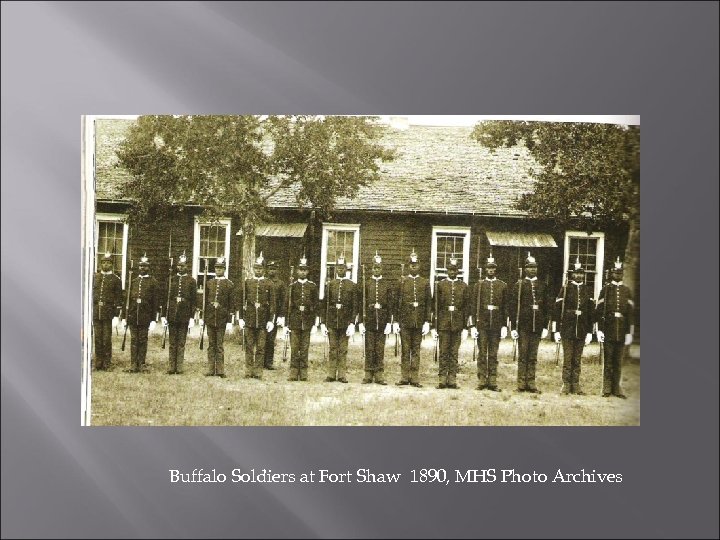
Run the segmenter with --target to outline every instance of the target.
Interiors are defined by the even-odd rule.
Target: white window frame
[[[324,293],[327,276],[327,267],[328,263],[327,258],[328,236],[328,231],[350,231],[354,232],[353,251],[353,256],[351,272],[351,278],[353,282],[357,283],[358,276],[360,235],[360,224],[322,223],[321,259],[319,294],[320,299],[324,299]]]
[[[605,233],[601,232],[596,232],[589,234],[585,232],[572,230],[574,231],[566,231],[564,245],[564,261],[563,265],[564,273],[566,276],[570,265],[569,256],[570,238],[591,239],[597,239],[596,260],[596,277],[594,285],[593,298],[598,299],[603,284],[604,268],[604,257],[605,249],[604,245],[605,239]]]
[[[118,213],[97,213],[95,219],[94,243],[95,253],[93,258],[94,270],[97,273],[97,262],[99,227],[100,222],[120,222],[123,224],[122,247],[122,259],[121,280],[123,289],[125,289],[125,285],[127,269],[127,252],[129,229],[127,221],[127,215]]]
[[[199,280],[199,274],[200,270],[199,266],[200,248],[200,229],[201,225],[211,226],[216,225],[221,226],[225,226],[225,250],[224,255],[228,269],[230,265],[230,250],[231,228],[231,218],[221,218],[216,221],[204,220],[197,216],[194,220],[193,247],[192,274],[198,281],[198,287],[201,288],[203,286]],[[214,272],[208,272],[208,275],[215,275]]]
[[[430,283],[434,295],[434,288],[436,272],[437,248],[437,236],[444,234],[461,234],[465,235],[463,249],[463,269],[462,267],[463,281],[469,285],[470,269],[470,259],[471,227],[447,226],[433,226],[432,231]]]

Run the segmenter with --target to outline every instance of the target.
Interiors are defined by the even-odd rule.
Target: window
[[[208,279],[215,276],[214,267],[215,260],[219,257],[225,257],[227,266],[226,275],[229,273],[230,261],[230,219],[221,219],[216,222],[205,222],[195,218],[192,275],[198,279],[198,286],[202,287],[202,276],[206,267]]]
[[[458,275],[465,283],[469,283],[470,227],[433,227],[432,247],[431,258],[432,263],[431,272],[431,287],[434,287],[435,276],[442,277],[447,277],[447,267],[451,258],[456,258],[458,261]]]
[[[357,283],[357,277],[359,257],[359,225],[323,224],[320,277],[320,298],[324,298],[324,288],[328,274],[332,280],[335,275],[335,267],[337,258],[343,255],[350,268],[346,276]]]
[[[604,233],[595,233],[588,235],[587,233],[576,231],[568,231],[566,235],[565,243],[564,266],[565,273],[578,258],[585,271],[585,283],[592,289],[594,298],[598,298],[603,282],[602,276],[604,264]]]
[[[128,235],[128,226],[125,220],[127,218],[122,214],[110,214],[98,213],[96,217],[95,237],[95,270],[97,271],[100,267],[100,260],[106,252],[110,252],[113,256],[113,272],[122,278],[123,289],[125,286],[126,272],[127,262],[126,258]]]

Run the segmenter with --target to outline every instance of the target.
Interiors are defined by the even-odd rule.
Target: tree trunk
[[[256,241],[255,232],[255,224],[243,218],[242,228],[243,232],[242,239],[242,280],[252,277],[252,272],[255,256],[255,245]]]

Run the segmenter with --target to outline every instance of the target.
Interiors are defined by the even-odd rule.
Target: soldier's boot
[[[299,377],[300,381],[308,381],[307,368],[301,368],[300,370]]]
[[[289,375],[287,380],[290,381],[297,381],[298,379],[299,374],[299,370],[296,368],[291,367],[289,370]]]
[[[448,375],[448,380],[447,387],[451,389],[457,389],[459,388],[457,384],[456,377],[456,373],[452,370]]]
[[[438,379],[438,383],[436,387],[438,389],[443,389],[447,388],[447,383],[446,378],[443,374],[439,374]]]
[[[562,383],[560,394],[564,395],[568,395],[572,393],[569,383],[565,382]]]
[[[375,372],[374,377],[375,383],[381,385],[385,385],[387,384],[385,380],[384,371],[385,370],[379,370]]]
[[[612,369],[610,365],[609,359],[606,359],[603,371],[603,384],[602,397],[608,397],[612,395]]]
[[[369,384],[373,382],[373,372],[370,370],[365,370],[365,374],[363,380],[362,379],[362,384]]]
[[[621,379],[621,369],[617,368],[613,371],[612,386],[612,393],[617,397],[622,399],[626,399],[626,396],[623,391],[620,383]]]
[[[529,362],[527,370],[527,391],[533,393],[538,394],[542,392],[537,388],[536,383],[536,362]]]
[[[478,384],[476,388],[479,390],[482,390],[488,387],[488,375],[486,367],[483,362],[478,359],[478,370],[477,372]]]
[[[521,360],[518,360],[517,377],[517,389],[519,392],[523,392],[527,390],[527,363]]]
[[[497,387],[497,361],[491,362],[488,367],[488,377],[487,388],[492,391],[498,392],[502,391]]]

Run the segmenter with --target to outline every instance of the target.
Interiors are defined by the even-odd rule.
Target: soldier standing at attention
[[[287,286],[278,276],[278,266],[277,262],[273,260],[269,260],[267,264],[268,278],[268,282],[272,289],[276,304],[276,310],[279,315],[286,306],[286,292]],[[264,369],[271,370],[275,370],[274,363],[275,343],[276,341],[277,329],[275,326],[271,331],[267,332],[267,338],[265,346],[264,359]]]
[[[347,362],[348,338],[355,333],[355,322],[357,318],[355,283],[346,277],[347,266],[343,255],[337,259],[335,268],[337,277],[327,283],[323,314],[326,318],[321,327],[323,335],[329,337],[329,353],[326,382],[336,381],[347,384],[346,374]]]
[[[301,257],[296,272],[298,277],[287,289],[289,309],[287,315],[285,330],[286,334],[290,333],[291,354],[290,369],[288,381],[307,381],[308,359],[311,331],[317,322],[319,298],[318,294],[319,290],[317,284],[307,279],[308,271],[307,258]]]
[[[420,355],[421,337],[430,332],[430,323],[432,308],[432,299],[429,281],[425,278],[419,276],[420,263],[414,249],[409,258],[409,271],[407,276],[402,276],[398,287],[397,318],[398,322],[394,329],[395,333],[399,330],[401,338],[401,378],[397,385],[411,385],[417,387],[423,387],[419,381]]]
[[[178,259],[176,276],[170,278],[168,309],[167,318],[162,321],[169,326],[169,361],[168,374],[179,374],[183,373],[184,354],[189,322],[193,317],[195,310],[197,291],[197,281],[187,273],[187,258],[184,252]]]
[[[632,345],[634,329],[634,302],[629,288],[623,284],[623,265],[618,256],[611,273],[612,281],[604,287],[600,294],[595,313],[595,319],[598,325],[597,335],[600,342],[605,344],[605,356],[603,370],[603,397],[615,396],[623,399],[627,398],[621,388],[621,380],[622,360],[625,347]]]
[[[129,313],[126,315],[131,334],[131,368],[127,371],[135,373],[140,372],[145,366],[149,330],[155,328],[155,320],[159,317],[160,305],[160,291],[159,286],[155,278],[149,275],[150,262],[147,256],[143,254],[138,265],[138,274],[132,283],[130,291]]]
[[[446,279],[437,283],[437,300],[438,312],[436,316],[437,325],[436,329],[439,335],[439,358],[438,389],[448,388],[457,389],[456,377],[458,368],[458,354],[461,341],[462,330],[466,327],[469,315],[468,285],[458,277],[458,259],[451,258],[448,264]]]
[[[102,371],[111,369],[112,349],[112,329],[119,324],[118,316],[122,309],[123,300],[121,279],[113,271],[113,259],[111,253],[106,252],[100,262],[100,271],[95,274],[93,284],[93,325],[95,352],[95,370]]]
[[[363,287],[366,289],[359,294],[359,301],[365,303],[360,311],[360,321],[359,328],[365,342],[365,376],[361,383],[366,384],[374,382],[381,385],[385,385],[384,366],[384,359],[386,339],[391,332],[391,320],[394,314],[394,286],[382,277],[382,259],[376,251],[372,266],[372,276],[368,279],[363,279]]]
[[[518,341],[518,357],[517,388],[519,392],[541,393],[536,384],[536,371],[537,357],[540,340],[548,336],[549,315],[547,289],[545,284],[537,280],[537,264],[535,258],[529,254],[524,264],[525,277],[517,282],[511,292],[509,306],[514,325],[511,334],[513,339]]]
[[[588,289],[584,282],[584,271],[578,258],[569,272],[571,276],[571,281],[562,287],[555,301],[553,323],[553,330],[556,343],[562,342],[563,356],[562,384],[561,393],[565,395],[570,394],[585,395],[580,386],[581,360],[584,346],[590,343],[592,336],[593,302]]]
[[[262,253],[255,261],[253,268],[253,277],[245,280],[242,291],[242,300],[243,312],[239,321],[241,330],[247,326],[245,338],[245,378],[262,379],[263,368],[265,359],[265,348],[268,333],[273,331],[276,311],[276,303],[271,284],[264,276],[265,268]]]
[[[205,295],[206,303],[204,317],[204,324],[207,328],[208,340],[208,372],[204,375],[211,376],[227,377],[224,370],[224,340],[226,332],[232,328],[232,316],[234,305],[234,283],[225,276],[226,266],[226,261],[224,257],[218,257],[214,265],[215,278],[207,282]]]
[[[486,389],[497,392],[501,391],[497,385],[497,372],[498,362],[497,358],[500,340],[506,338],[508,330],[506,323],[508,317],[507,284],[495,276],[497,267],[491,253],[485,264],[485,278],[476,283],[471,293],[471,337],[478,340],[478,353],[477,364],[478,390]]]

